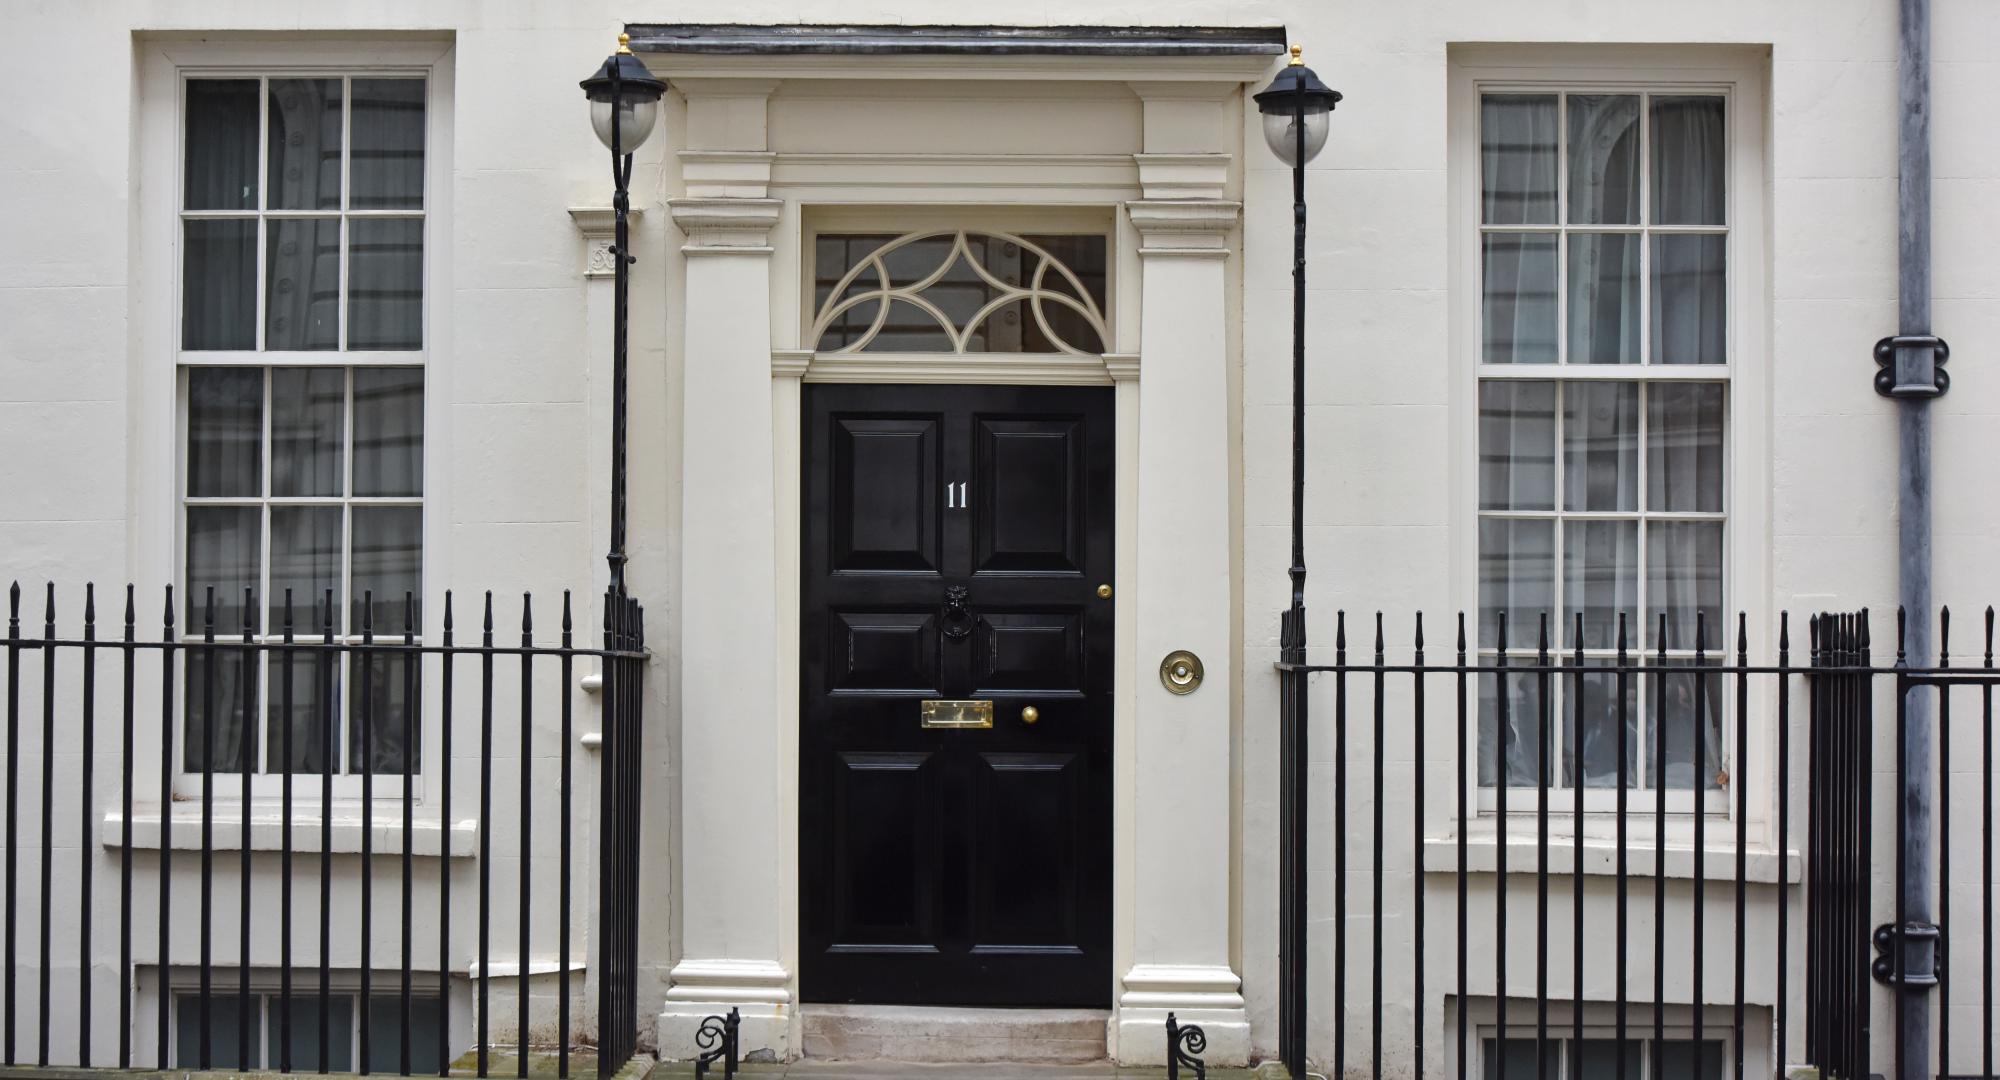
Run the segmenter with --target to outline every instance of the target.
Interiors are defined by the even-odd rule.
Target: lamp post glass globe
[[[613,148],[613,122],[618,124],[618,149],[623,153],[630,154],[647,141],[656,123],[658,108],[658,99],[638,100],[628,95],[624,101],[594,100],[590,101],[590,120],[596,135],[607,149]]]
[[[590,103],[590,116],[593,129],[606,148],[628,156],[648,139],[657,119],[659,102],[667,87],[666,83],[651,74],[629,48],[629,35],[621,34],[618,50],[608,57],[594,74],[580,83]]]
[[[1264,138],[1275,155],[1288,167],[1297,167],[1297,118],[1294,112],[1287,110],[1280,113],[1265,112],[1261,118]],[[1305,159],[1309,161],[1315,158],[1324,146],[1330,129],[1330,108],[1325,106],[1315,107],[1309,100],[1304,113],[1305,135]]]
[[[1340,93],[1327,87],[1310,68],[1304,66],[1299,46],[1293,46],[1291,63],[1282,69],[1267,88],[1254,96],[1260,112],[1265,140],[1275,155],[1288,167],[1300,166],[1298,123],[1303,120],[1305,131],[1304,161],[1311,161],[1324,146],[1330,129],[1330,114],[1341,99]]]

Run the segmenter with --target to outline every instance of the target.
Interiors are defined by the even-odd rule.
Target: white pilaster
[[[1231,488],[1225,261],[1240,204],[1214,198],[1167,198],[1128,202],[1127,214],[1142,239],[1141,378],[1137,380],[1139,428],[1136,750],[1132,965],[1122,974],[1115,1051],[1122,1063],[1159,1063],[1165,1058],[1163,1023],[1168,1011],[1205,1028],[1211,1064],[1243,1064],[1250,1051],[1248,1018],[1231,958],[1230,716],[1234,693],[1231,648],[1232,565],[1227,496]],[[1205,678],[1193,694],[1169,694],[1156,675],[1162,657],[1185,648],[1204,662]],[[1206,179],[1188,165],[1220,164],[1172,161],[1176,195]]]
[[[703,1016],[741,1010],[741,1051],[790,1057],[794,980],[785,962],[794,856],[773,839],[788,832],[789,782],[773,646],[778,624],[776,438],[771,366],[769,232],[780,220],[781,202],[765,197],[769,155],[764,152],[763,85],[677,85],[688,98],[689,147],[681,163],[689,196],[668,202],[674,223],[686,237],[682,317],[685,409],[680,419],[686,466],[682,480],[680,822],[679,948],[656,1031],[661,1057],[684,1060],[696,1054],[694,1036]]]

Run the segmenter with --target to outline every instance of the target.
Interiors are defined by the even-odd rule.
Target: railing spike
[[[448,634],[453,628],[454,621],[453,606],[453,590],[446,589],[444,596],[443,628]]]
[[[135,584],[127,583],[125,598],[124,621],[128,631],[136,626],[136,609]]]
[[[1787,653],[1790,647],[1789,626],[1789,612],[1780,611],[1780,627],[1778,647],[1781,653]]]
[[[1747,664],[1747,613],[1739,609],[1738,636],[1738,650],[1739,664]]]
[[[1940,607],[1939,619],[1940,637],[1938,667],[1948,666],[1949,650],[1950,618],[1950,609],[1948,604]]]
[[[48,629],[49,636],[53,636],[53,628],[55,620],[55,588],[54,581],[46,582],[45,595],[45,622]]]
[[[1994,655],[1993,647],[1995,624],[1995,609],[1992,605],[1988,605],[1985,610],[1985,649],[1984,656],[1987,666],[1991,666]]]
[[[485,596],[483,626],[484,633],[490,637],[494,626],[493,613],[493,598],[491,590],[485,590]]]
[[[165,587],[163,623],[167,636],[171,638],[174,625],[174,618],[175,606],[173,597],[174,587],[171,583]]]
[[[1467,650],[1466,619],[1464,611],[1460,610],[1457,614],[1456,623],[1456,650],[1462,660]]]
[[[1377,665],[1382,664],[1385,652],[1384,617],[1382,612],[1378,609],[1375,614],[1374,650]]]
[[[531,593],[524,591],[523,596],[522,622],[521,627],[525,640],[532,630],[531,604],[532,600]]]
[[[94,582],[86,581],[86,600],[84,614],[84,620],[86,627],[93,626],[96,620],[94,589]]]
[[[1422,610],[1418,610],[1415,614],[1415,622],[1413,643],[1417,655],[1421,657],[1425,645],[1424,636],[1424,618]]]

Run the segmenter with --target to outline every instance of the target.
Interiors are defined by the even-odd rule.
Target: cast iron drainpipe
[[[1930,667],[1932,660],[1931,401],[1950,385],[1942,368],[1950,349],[1931,332],[1930,5],[1929,0],[1899,0],[1898,334],[1875,344],[1877,391],[1896,400],[1899,433],[1898,526],[1899,605],[1908,617],[1900,662],[1915,668]],[[1900,739],[1899,860],[1891,949],[1884,951],[1895,967],[1888,980],[1896,997],[1895,1077],[1899,1080],[1924,1080],[1931,1075],[1930,988],[1936,984],[1937,929],[1932,923],[1932,815],[1933,699],[1928,692],[1903,693]]]

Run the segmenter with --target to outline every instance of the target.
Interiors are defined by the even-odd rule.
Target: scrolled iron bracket
[[[1199,1026],[1178,1024],[1175,1014],[1169,1012],[1165,1024],[1168,1044],[1167,1065],[1167,1080],[1179,1080],[1181,1066],[1185,1065],[1192,1069],[1195,1080],[1206,1080],[1205,1064],[1199,1056],[1206,1051],[1206,1035]]]
[[[1879,395],[1895,398],[1924,398],[1941,396],[1949,389],[1950,379],[1944,367],[1950,355],[1949,345],[1936,335],[1897,335],[1880,339],[1873,347],[1873,356],[1879,368],[1874,378],[1874,386]],[[1898,369],[1897,352],[1903,348],[1930,349],[1930,381],[1926,382],[1920,377],[1915,381],[1903,383]]]
[[[1876,957],[1869,968],[1875,981],[1885,986],[1895,987],[1900,981],[1910,991],[1925,992],[1938,985],[1936,957],[1942,930],[1936,925],[1911,921],[1902,927],[1902,936],[1917,948],[1906,961],[1907,969],[1899,979],[1894,952],[1897,946],[1897,927],[1891,922],[1877,927],[1872,936]]]
[[[726,1016],[712,1015],[702,1020],[695,1037],[696,1045],[701,1051],[695,1062],[694,1076],[699,1079],[707,1075],[710,1065],[719,1059],[723,1064],[723,1077],[727,1080],[736,1076],[739,1062],[739,1048],[738,1037],[740,1021],[739,1009],[732,1007]]]

